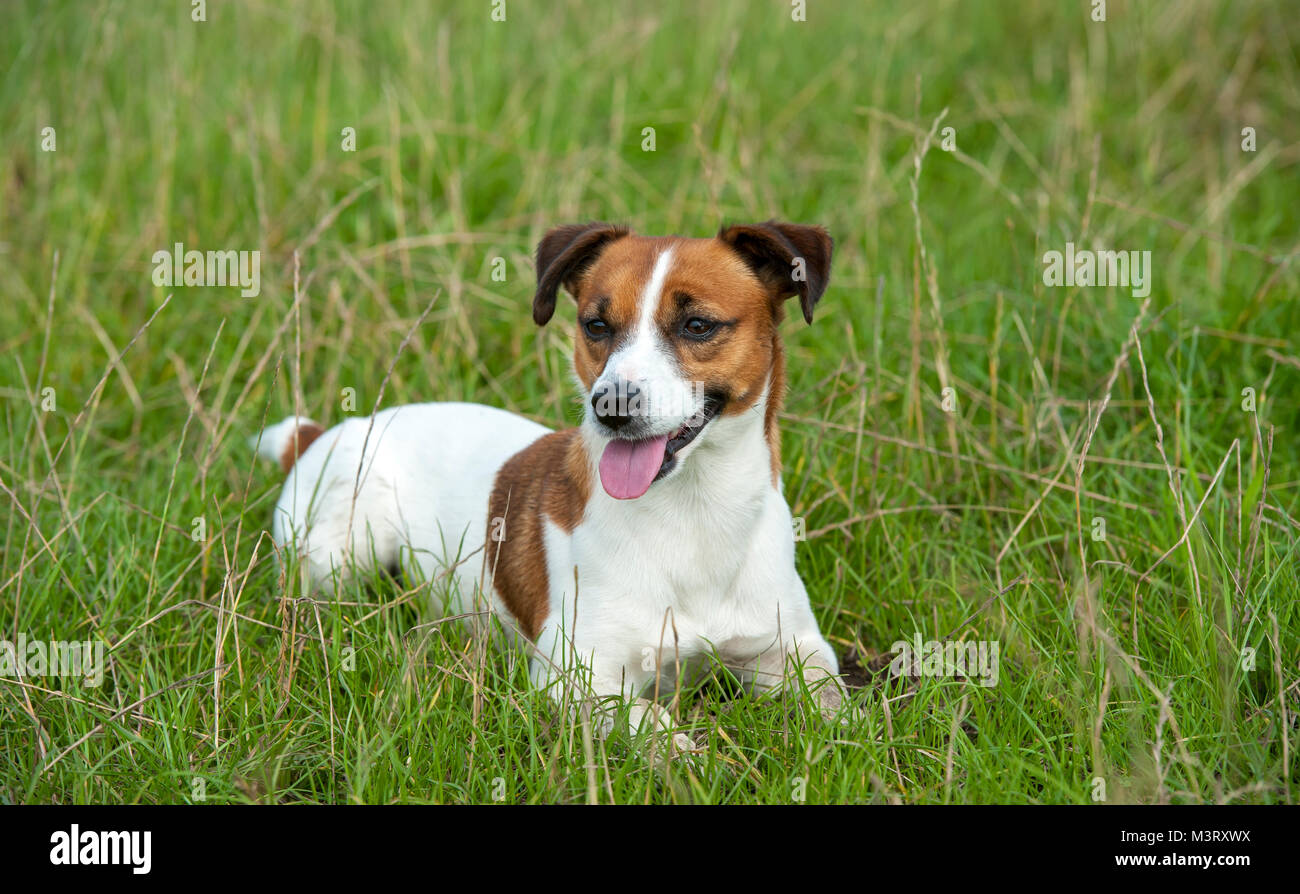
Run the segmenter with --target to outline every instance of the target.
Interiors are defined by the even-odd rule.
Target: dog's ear
[[[779,300],[798,294],[803,315],[808,324],[812,322],[814,308],[828,285],[833,247],[833,240],[823,227],[769,221],[756,224],[723,226],[717,236],[738,253]]]
[[[630,233],[629,228],[600,222],[556,227],[549,231],[538,244],[536,252],[537,285],[533,305],[533,319],[539,325],[545,325],[554,313],[558,290],[562,284],[574,297],[582,275],[595,260],[605,245]]]

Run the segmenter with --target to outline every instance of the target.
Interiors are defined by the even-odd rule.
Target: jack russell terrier
[[[578,302],[573,368],[585,396],[582,425],[557,432],[499,408],[463,403],[429,403],[393,407],[368,418],[351,418],[327,431],[307,418],[292,417],[260,434],[259,454],[279,462],[288,475],[274,513],[273,536],[278,547],[295,546],[314,586],[347,569],[417,570],[425,581],[450,577],[447,612],[473,616],[487,603],[513,639],[531,642],[530,679],[557,697],[581,676],[588,694],[626,698],[633,730],[649,715],[656,730],[671,729],[667,712],[644,697],[676,684],[681,672],[712,653],[753,690],[774,690],[792,676],[808,685],[825,717],[837,715],[844,696],[835,653],[821,634],[796,567],[792,516],[782,493],[778,416],[787,384],[779,328],[785,299],[796,296],[807,322],[828,283],[833,241],[821,227],[771,222],[725,227],[713,238],[647,237],[605,222],[566,226],[549,231],[538,245],[533,319],[540,326],[551,320],[562,285]],[[481,571],[465,562],[482,549]],[[613,721],[605,714],[600,731],[607,734]]]

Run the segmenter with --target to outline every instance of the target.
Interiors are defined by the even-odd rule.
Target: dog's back
[[[320,582],[343,570],[417,568],[425,581],[435,579],[443,570],[459,563],[451,591],[459,603],[445,607],[449,613],[466,610],[482,565],[490,491],[497,470],[513,455],[549,432],[547,428],[507,411],[470,403],[422,403],[389,408],[371,417],[352,417],[324,432],[311,420],[293,417],[266,429],[258,439],[258,454],[287,464],[288,473],[274,512],[272,534],[278,546],[294,544],[313,581]]]

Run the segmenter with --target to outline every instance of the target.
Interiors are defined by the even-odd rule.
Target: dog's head
[[[627,228],[603,223],[564,226],[549,231],[537,248],[538,284],[533,307],[534,320],[541,326],[552,318],[561,285],[578,301],[574,367],[586,394],[585,429],[601,450],[599,472],[605,492],[618,499],[634,499],[679,468],[715,417],[745,414],[765,395],[779,347],[778,327],[786,298],[798,296],[803,316],[809,322],[828,281],[833,241],[823,228],[773,222],[725,227],[713,238],[647,237],[632,234]]]

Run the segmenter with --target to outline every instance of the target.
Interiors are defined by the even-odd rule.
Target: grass
[[[1300,449],[1297,163],[1300,153],[1296,20],[1284,3],[1109,2],[1104,24],[1081,2],[811,4],[801,24],[783,2],[508,4],[508,21],[492,23],[489,3],[208,3],[206,23],[191,22],[188,2],[6,3],[0,35],[0,292],[0,639],[102,640],[110,654],[105,682],[0,675],[0,802],[871,802],[944,803],[1295,802],[1300,708]],[[529,692],[520,655],[479,649],[456,624],[437,624],[424,590],[366,581],[314,600],[274,560],[266,530],[280,477],[253,459],[244,437],[299,407],[323,421],[413,400],[472,400],[499,405],[557,427],[578,417],[570,379],[571,304],[540,332],[531,324],[532,246],[549,225],[585,219],[625,220],[641,231],[708,235],[722,222],[774,217],[826,225],[838,240],[831,287],[812,326],[786,322],[791,388],[784,422],[785,494],[809,530],[798,560],[823,628],[861,682],[862,724],[843,731],[817,722],[802,698],[734,698],[725,680],[707,680],[670,706],[706,750],[702,761],[657,772],[633,741],[589,741],[580,718]],[[1154,286],[1146,302],[1125,288],[1045,287],[1042,254],[1066,244],[1151,251]],[[150,256],[178,241],[188,248],[261,250],[261,292],[154,286]],[[923,638],[998,642],[999,683],[875,674],[894,642]],[[356,128],[356,152],[342,151],[342,128]],[[40,150],[45,126],[55,127],[56,152]],[[1255,128],[1256,151],[1242,151],[1242,127]]]

